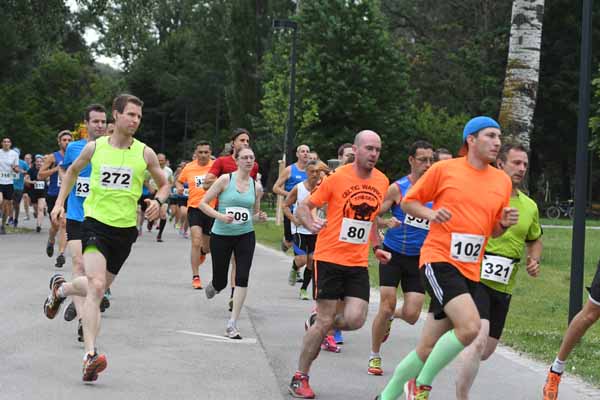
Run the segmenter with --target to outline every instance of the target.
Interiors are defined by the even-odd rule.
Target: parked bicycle
[[[553,205],[548,207],[545,213],[547,218],[553,219],[557,219],[563,217],[567,217],[573,220],[574,212],[573,200],[564,201],[560,202],[558,201]]]

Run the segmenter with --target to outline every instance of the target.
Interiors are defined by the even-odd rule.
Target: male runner
[[[539,221],[539,215],[536,203],[518,189],[524,178],[528,167],[528,158],[527,151],[521,144],[503,144],[499,152],[497,162],[498,168],[504,171],[511,179],[512,187],[510,206],[518,210],[519,214],[518,223],[510,228],[500,237],[490,239],[487,244],[481,268],[481,277],[479,289],[474,297],[481,319],[481,328],[478,336],[459,356],[460,364],[456,384],[456,396],[458,400],[468,400],[470,390],[478,371],[480,360],[487,360],[494,352],[502,333],[519,267],[524,265],[529,276],[537,277],[539,270],[539,262],[542,251],[542,231]],[[527,257],[525,263],[521,263],[524,247],[527,247]]]
[[[171,168],[167,166],[167,162],[166,155],[162,153],[158,153],[157,156],[160,166],[169,184],[169,191],[174,182],[174,177],[173,172]],[[159,231],[156,239],[158,243],[159,242],[163,242],[162,236],[167,220],[167,209],[168,205],[167,204],[163,207],[161,207],[160,214]],[[149,180],[150,191],[155,194],[158,189],[156,184],[153,179]]]
[[[7,218],[11,215],[11,211],[13,192],[14,191],[13,184],[16,175],[19,171],[19,156],[15,151],[11,149],[12,143],[11,139],[5,136],[2,140],[2,148],[0,151],[0,212],[2,215],[0,229],[0,234],[6,234],[5,227]]]
[[[86,296],[82,314],[85,349],[83,368],[83,381],[94,381],[107,366],[106,355],[98,353],[95,347],[100,323],[99,305],[106,289],[112,282],[126,260],[137,237],[136,218],[137,201],[141,194],[145,170],[148,169],[160,188],[154,200],[148,199],[147,217],[151,220],[158,218],[160,208],[168,196],[168,184],[163,174],[154,151],[133,137],[141,121],[143,103],[136,96],[123,94],[113,100],[113,117],[115,121],[115,132],[110,136],[105,136],[88,143],[79,156],[67,171],[52,214],[55,219],[64,215],[64,202],[82,169],[91,162],[90,193],[84,204],[85,219],[82,228],[82,239],[86,277],[79,277],[67,283],[61,274],[54,274],[50,281],[50,293],[44,304],[44,313],[50,319],[54,318],[66,296],[73,295]]]
[[[16,177],[13,182],[13,189],[14,189],[12,198],[13,202],[13,217],[12,221],[15,228],[19,225],[18,224],[20,213],[20,206],[24,193],[24,177],[28,170],[29,170],[29,166],[25,160],[19,159],[19,171],[16,175]],[[13,149],[19,153],[16,148]]]
[[[314,192],[299,205],[297,213],[302,225],[318,236],[314,256],[314,272],[317,308],[306,323],[307,330],[304,337],[297,371],[294,375],[288,389],[292,396],[299,398],[314,398],[315,394],[309,384],[309,369],[319,352],[321,343],[330,329],[334,327],[343,330],[357,330],[364,324],[367,315],[369,295],[368,259],[369,243],[373,244],[375,255],[380,262],[388,262],[392,254],[380,248],[380,241],[374,221],[381,206],[389,184],[387,177],[375,167],[381,151],[381,141],[379,135],[372,131],[361,131],[356,135],[353,149],[356,156],[356,162],[338,168],[336,172],[324,180]],[[311,210],[322,207],[327,204],[327,221],[313,216]],[[336,315],[337,302],[341,299],[345,300],[343,312]]]
[[[377,398],[385,400],[396,399],[404,391],[407,400],[428,400],[434,377],[475,339],[480,329],[480,317],[472,296],[476,292],[485,245],[489,236],[498,237],[518,221],[518,210],[509,207],[512,186],[507,174],[489,165],[495,161],[500,147],[500,125],[490,117],[475,117],[466,123],[463,133],[463,152],[467,156],[436,163],[423,175],[402,200],[402,210],[415,218],[422,218],[430,221],[430,230],[422,247],[420,257],[421,272],[427,291],[431,298],[430,311],[415,351],[410,352],[401,362],[384,390]],[[433,210],[424,205],[431,201],[435,204]]]
[[[90,193],[90,181],[91,165],[87,164],[80,172],[67,200],[66,222],[67,244],[72,257],[72,279],[85,276],[82,247],[82,226],[84,219],[84,202]],[[71,143],[67,147],[61,167],[63,172],[73,164],[88,143],[105,134],[106,124],[106,110],[102,105],[92,104],[85,109],[84,122],[86,126],[87,137]],[[79,316],[77,329],[79,342],[83,342],[83,331],[81,318],[85,297],[77,296],[72,296],[72,301],[66,309],[64,316],[65,320],[70,321]],[[100,304],[101,312],[110,305],[106,292]]]
[[[283,196],[285,198],[292,189],[294,187],[299,183],[305,180],[307,176],[305,170],[310,150],[307,145],[302,144],[297,147],[296,156],[298,161],[286,167],[273,186],[273,191],[275,194]],[[293,238],[290,221],[287,216],[284,215],[284,237],[282,241],[281,248],[283,252],[286,252],[292,245]],[[294,263],[292,267],[296,272],[299,268]]]
[[[60,189],[61,181],[60,171],[67,146],[72,140],[72,133],[66,129],[58,133],[57,138],[59,150],[49,154],[44,158],[44,162],[38,174],[39,179],[45,179],[49,178],[49,183],[46,197],[47,207],[50,212],[53,208]],[[55,268],[62,268],[65,262],[64,251],[66,244],[66,222],[64,218],[59,221],[50,219],[51,225],[49,230],[46,251],[48,257],[52,257],[54,253],[54,246],[57,233],[59,237],[59,254],[56,259]]]
[[[31,204],[31,200],[30,195],[31,191],[31,187],[25,184],[23,194],[23,202],[25,214],[25,221],[30,219],[29,211]],[[27,164],[28,166],[26,170],[27,172],[32,166],[33,162],[33,158],[32,154],[28,153],[24,155],[23,159]]]
[[[338,160],[340,161],[340,165],[345,165],[350,163],[354,160],[353,159],[355,151],[352,144],[350,143],[345,143],[341,145],[340,145],[338,149],[337,156],[338,154]]]
[[[396,308],[398,286],[401,282],[404,301],[397,316],[411,325],[415,324],[419,317],[423,305],[425,291],[419,274],[419,256],[422,244],[429,230],[429,221],[413,217],[403,212],[399,204],[409,190],[429,168],[433,163],[433,147],[429,142],[419,140],[413,143],[410,149],[408,160],[410,167],[410,174],[398,180],[390,185],[379,214],[382,215],[391,209],[394,223],[386,233],[383,242],[383,249],[392,253],[391,262],[379,265],[380,297],[379,308],[372,325],[371,348],[367,372],[371,375],[383,375],[380,351],[382,343],[386,341],[389,335]]]
[[[192,238],[190,259],[192,272],[192,287],[195,289],[202,289],[202,283],[199,274],[199,266],[205,261],[206,257],[210,250],[210,234],[214,219],[206,215],[199,209],[199,205],[206,192],[203,187],[203,181],[214,163],[210,158],[212,153],[210,143],[206,141],[201,141],[196,146],[195,155],[196,160],[189,163],[185,166],[179,175],[175,184],[177,189],[177,193],[182,194],[184,190],[184,183],[188,184],[189,195],[187,204],[188,210],[187,214]],[[214,201],[209,205],[214,208],[216,201]]]
[[[439,148],[435,151],[434,156],[435,162],[442,161],[454,158],[452,154],[448,149],[444,148]]]

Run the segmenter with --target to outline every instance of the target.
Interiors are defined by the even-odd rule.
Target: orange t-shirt
[[[325,179],[310,196],[310,202],[317,207],[327,204],[327,224],[318,235],[313,259],[351,267],[368,267],[369,241],[370,225],[377,215],[381,206],[389,184],[388,178],[377,169],[373,169],[370,178],[366,179],[359,178],[354,171],[351,163],[337,169],[335,173]]]
[[[187,203],[188,207],[198,208],[200,203],[206,192],[202,186],[206,175],[212,166],[213,162],[211,159],[208,164],[203,166],[198,165],[198,161],[193,161],[187,164],[179,175],[178,180],[181,183],[188,183],[189,195]],[[216,198],[210,203],[210,207],[214,207],[216,203]]]
[[[462,157],[436,163],[426,172],[408,192],[403,202],[419,201],[422,205],[432,200],[434,210],[444,207],[453,215],[446,223],[431,223],[429,232],[421,249],[420,260],[421,268],[425,263],[444,262],[452,264],[467,278],[473,281],[480,281],[480,266],[485,246],[497,221],[501,219],[503,208],[509,207],[512,184],[510,178],[502,171],[490,166],[482,170],[478,170],[468,163],[466,157]]]

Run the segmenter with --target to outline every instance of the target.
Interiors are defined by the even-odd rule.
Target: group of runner
[[[464,127],[459,159],[425,141],[414,142],[409,151],[410,174],[390,184],[388,178],[375,167],[383,145],[378,133],[366,130],[338,148],[338,162],[327,167],[307,145],[297,147],[297,162],[285,168],[272,190],[286,198],[283,204],[286,219],[282,250],[293,247],[295,255],[288,281],[294,286],[301,268],[305,267],[299,297],[307,301],[309,282],[313,282],[312,298],[317,302],[306,323],[297,370],[288,388],[294,398],[315,398],[309,383],[309,370],[321,349],[338,352],[342,332],[360,329],[366,321],[369,298],[368,256],[371,249],[379,263],[380,304],[371,328],[371,346],[366,373],[383,376],[382,344],[388,340],[395,317],[413,325],[419,320],[426,293],[432,298],[417,346],[397,366],[383,391],[375,399],[428,399],[436,375],[457,356],[461,361],[456,380],[456,398],[467,400],[480,363],[493,354],[503,330],[519,268],[534,277],[539,275],[543,236],[536,203],[518,189],[528,169],[527,149],[516,143],[501,144],[500,125],[490,117],[474,117]],[[209,300],[231,284],[230,311],[224,334],[231,339],[242,339],[237,324],[246,297],[255,246],[254,223],[267,220],[259,205],[263,191],[248,130],[236,129],[231,138],[231,153],[213,160],[209,142],[197,143],[193,159],[174,172],[165,164],[167,159],[133,137],[141,121],[143,102],[133,95],[120,95],[112,102],[113,131],[107,136],[107,113],[102,105],[92,105],[84,111],[88,137],[74,142],[68,130],[58,133],[59,151],[35,158],[35,165],[29,167],[11,147],[10,138],[3,138],[0,154],[0,202],[2,206],[2,232],[8,216],[18,219],[11,209],[19,173],[33,188],[30,197],[43,219],[46,197],[52,223],[46,251],[52,257],[57,236],[60,244],[56,267],[64,265],[64,250],[67,245],[73,260],[73,275],[68,283],[60,272],[51,277],[43,313],[52,320],[67,297],[73,298],[64,319],[79,317],[78,338],[84,342],[83,381],[94,381],[107,366],[107,357],[96,350],[102,304],[107,301],[107,293],[141,232],[138,201],[148,221],[160,220],[157,241],[161,241],[172,196],[185,196],[186,202],[176,201],[178,224],[188,224],[191,234],[190,263],[193,289],[203,289]],[[568,355],[587,329],[600,317],[600,266],[590,290],[590,300],[570,326],[543,389],[545,400],[557,399],[559,382]],[[212,279],[204,288],[198,271],[211,252]],[[397,290],[402,287],[403,303],[397,308]]]

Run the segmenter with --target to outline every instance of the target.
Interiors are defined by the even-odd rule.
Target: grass
[[[21,227],[14,228],[14,227],[6,225],[5,227],[7,234],[21,234],[30,233],[34,231],[33,229]]]
[[[568,226],[572,226],[573,222],[572,220],[566,218],[556,219],[551,219],[547,218],[543,217],[545,218],[540,218],[540,221],[542,225],[551,225]],[[589,217],[586,221],[586,226],[590,227],[593,226],[600,226],[600,220],[596,219],[589,219]]]
[[[546,229],[543,234],[544,250],[542,260],[542,272],[538,278],[531,278],[524,271],[520,272],[511,304],[511,308],[501,342],[517,350],[549,364],[555,357],[567,326],[569,299],[571,244],[571,230],[561,229]],[[596,385],[600,385],[600,370],[597,365],[597,361],[600,357],[600,321],[587,332],[582,342],[569,357],[567,371],[577,375]],[[586,230],[586,245],[584,285],[589,285],[596,270],[596,265],[600,257],[600,246],[595,245],[600,242],[600,230]],[[257,240],[271,248],[279,249],[284,226],[276,226],[274,222],[270,221],[264,224],[255,224]],[[371,253],[369,272],[371,287],[378,287],[378,267]],[[583,303],[587,302],[587,294],[584,294]]]

